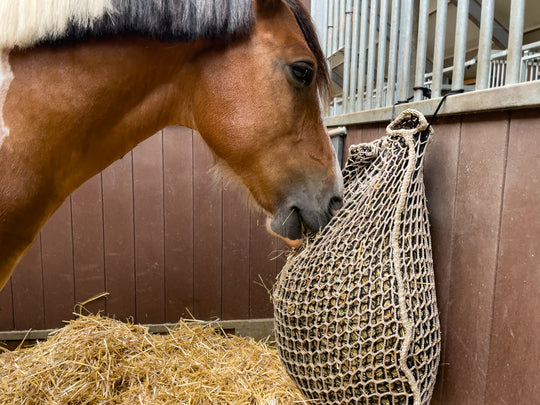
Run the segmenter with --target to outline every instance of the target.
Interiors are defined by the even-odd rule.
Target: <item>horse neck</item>
[[[95,41],[82,44],[37,48],[9,53],[9,63],[13,76],[3,108],[4,125],[10,129],[0,148],[0,246],[3,242],[3,234],[23,245],[28,239],[32,240],[42,224],[79,185],[106,167],[153,133],[170,124],[191,125],[190,105],[192,88],[196,81],[190,59],[200,44],[165,44],[145,39],[121,38],[108,41]],[[193,75],[182,80],[182,75]],[[14,228],[18,234],[13,236]]]
[[[19,138],[18,146],[24,144],[26,153],[33,153],[33,145],[40,146],[39,150],[50,150],[74,158],[60,163],[64,166],[55,168],[65,178],[69,175],[87,178],[96,173],[130,150],[138,143],[165,126],[171,124],[190,125],[192,121],[190,114],[191,93],[194,80],[177,80],[189,70],[189,58],[196,48],[185,44],[170,45],[144,39],[123,38],[107,41],[95,41],[73,46],[63,46],[55,48],[41,48],[25,52],[13,52],[10,56],[10,62],[15,78],[11,86],[4,110],[11,136]],[[80,183],[82,179],[74,179],[75,183]]]

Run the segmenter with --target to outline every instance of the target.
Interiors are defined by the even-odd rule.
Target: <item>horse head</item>
[[[334,212],[342,206],[342,176],[334,151],[322,120],[320,96],[325,96],[328,83],[328,70],[308,14],[297,1],[258,0],[254,2],[255,20],[251,35],[242,40],[228,43],[225,49],[213,49],[201,58],[193,109],[195,126],[219,159],[223,160],[232,171],[249,190],[257,202],[269,215],[267,228],[271,233],[281,237],[292,246],[300,246],[303,230],[317,231],[328,223]]]

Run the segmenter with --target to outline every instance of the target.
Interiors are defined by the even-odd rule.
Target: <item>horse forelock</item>
[[[164,40],[192,41],[198,39],[212,39],[236,35],[240,36],[248,35],[255,19],[251,0],[23,0],[16,1],[0,1],[0,49],[25,48],[42,43],[58,43],[125,34],[138,34]]]
[[[316,80],[321,99],[326,103],[330,93],[330,75],[326,59],[319,42],[318,36],[310,15],[299,0],[284,0],[295,16],[298,24],[303,32],[305,40],[316,59],[318,67]]]

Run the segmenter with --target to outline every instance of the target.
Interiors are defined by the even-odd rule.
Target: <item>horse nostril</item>
[[[338,210],[343,207],[343,199],[340,197],[339,197],[336,196],[331,198],[328,207],[329,207],[329,211],[333,214],[331,215],[335,215]]]

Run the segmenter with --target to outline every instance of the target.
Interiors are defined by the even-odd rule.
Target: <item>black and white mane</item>
[[[15,2],[4,0],[0,2],[0,50],[19,49],[42,45],[58,45],[66,43],[75,43],[90,39],[104,38],[116,35],[137,35],[150,37],[165,41],[192,41],[200,39],[235,38],[249,35],[255,21],[252,0],[53,0],[19,0]],[[324,94],[328,88],[328,72],[324,55],[320,47],[310,16],[298,0],[283,0],[293,12],[309,46],[317,59],[319,67],[317,80],[319,88]]]

